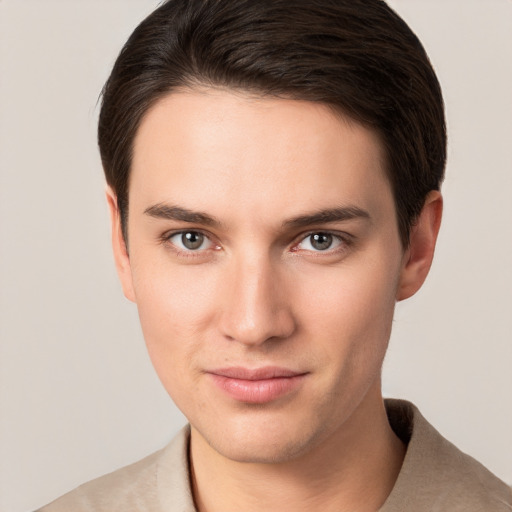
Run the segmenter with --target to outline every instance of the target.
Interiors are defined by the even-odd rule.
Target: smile
[[[267,367],[251,370],[239,367],[220,369],[207,372],[211,377],[215,385],[232,398],[241,402],[255,404],[261,404],[270,402],[290,393],[298,388],[307,374],[276,367]]]

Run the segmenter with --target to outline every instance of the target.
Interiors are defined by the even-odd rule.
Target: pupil
[[[332,242],[332,235],[323,233],[313,234],[311,238],[311,243],[314,248],[318,250],[326,250],[331,246]]]
[[[189,249],[197,249],[202,245],[204,238],[202,234],[195,232],[189,232],[182,235],[182,242],[185,247]]]

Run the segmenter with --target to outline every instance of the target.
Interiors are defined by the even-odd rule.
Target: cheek
[[[397,259],[382,258],[366,258],[353,265],[347,265],[330,269],[321,276],[312,276],[303,282],[301,316],[309,340],[315,337],[320,341],[317,350],[323,350],[322,359],[331,362],[333,370],[339,372],[339,378],[351,376],[352,382],[364,378],[363,372],[371,374],[379,370],[390,336],[395,303],[395,293],[398,277]]]
[[[177,265],[170,262],[163,250],[161,255],[148,254],[147,259],[143,252],[132,260],[132,273],[136,300],[140,315],[148,330],[162,328],[166,329],[170,328],[193,332],[206,322],[218,288],[216,274],[209,265]]]
[[[382,327],[382,323],[388,323],[393,313],[399,273],[397,259],[366,258],[328,269],[322,269],[308,275],[302,274],[301,285],[301,294],[303,298],[303,313],[317,318],[317,325],[330,326],[342,333],[348,333],[354,330],[376,327]],[[314,324],[313,317],[307,323]]]
[[[215,313],[214,305],[217,288],[214,275],[197,266],[171,267],[166,263],[160,264],[144,265],[142,261],[135,260],[132,269],[136,300],[142,329],[150,357],[157,373],[170,394],[174,383],[192,379],[195,374],[190,372],[190,367],[194,368],[194,363],[201,348],[202,340],[206,339],[205,332]]]

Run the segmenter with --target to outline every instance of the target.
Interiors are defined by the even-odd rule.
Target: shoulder
[[[141,496],[145,496],[153,491],[155,487],[157,461],[162,453],[159,451],[137,462],[95,479],[82,485],[39,510],[38,512],[56,512],[72,510],[78,512],[92,511],[115,510]]]
[[[148,456],[141,460],[86,483],[38,510],[37,512],[100,512],[160,510],[170,510],[169,505],[178,502],[189,502],[189,494],[187,452],[188,442],[188,428],[184,428],[171,442],[167,447]],[[162,476],[166,481],[162,483]]]
[[[428,423],[415,406],[405,401],[392,400],[386,402],[390,423],[395,431],[408,445],[405,459],[394,489],[383,507],[382,512],[405,510],[454,511],[475,512],[485,510],[491,512],[512,512],[512,494],[510,488],[475,459],[464,453],[447,440]]]

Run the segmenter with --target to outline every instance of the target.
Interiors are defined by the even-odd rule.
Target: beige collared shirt
[[[386,400],[386,406],[390,422],[395,432],[407,445],[407,451],[399,476],[391,493],[379,512],[512,512],[512,493],[509,487],[471,457],[463,453],[439,434],[422,416],[414,405],[401,400]],[[167,447],[137,462],[81,486],[39,510],[40,512],[196,512],[191,494],[188,457],[189,427],[184,427]]]

